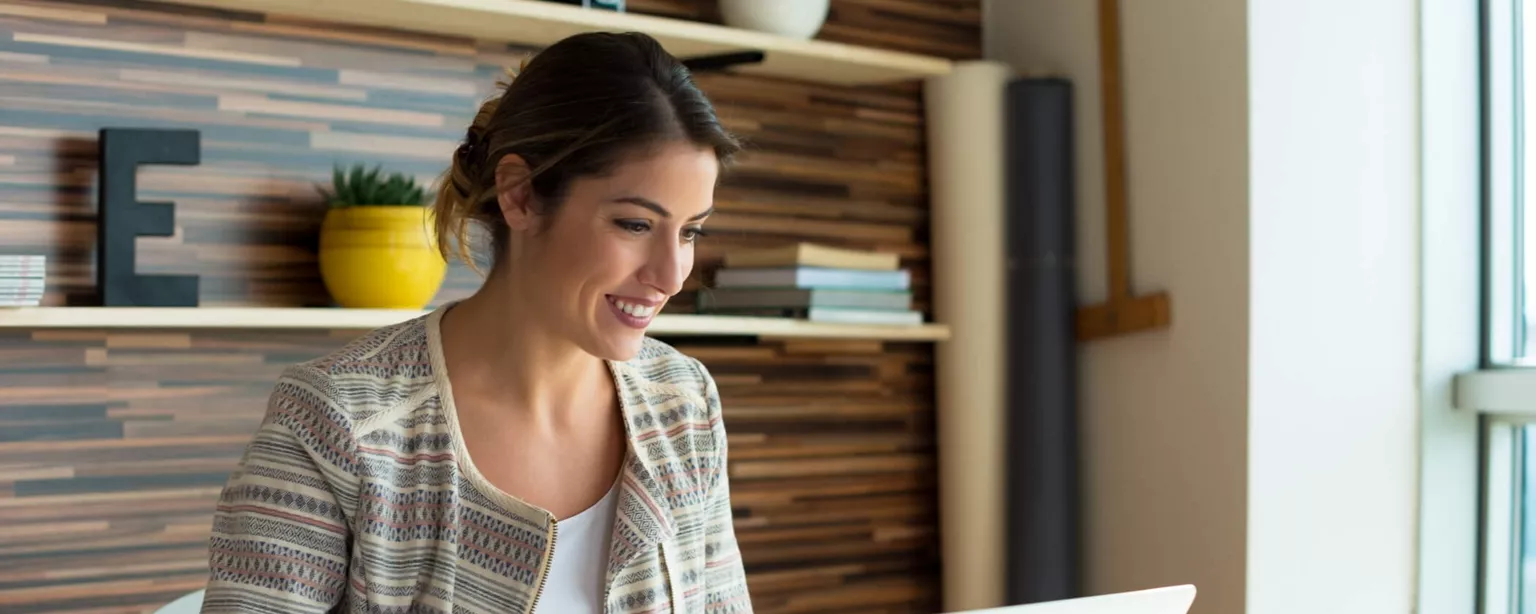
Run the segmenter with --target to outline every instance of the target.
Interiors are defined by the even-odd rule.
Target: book
[[[812,307],[807,310],[807,319],[816,322],[824,322],[858,324],[919,325],[923,323],[923,315],[920,311],[905,310],[897,311]]]
[[[9,278],[9,279],[22,278],[40,278],[44,277],[46,273],[46,269],[43,264],[25,265],[15,265],[0,263],[0,279]]]
[[[721,269],[716,272],[715,286],[721,288],[779,288],[884,290],[901,291],[910,289],[910,275],[907,270],[879,271],[800,267],[796,268],[753,268]]]
[[[812,267],[888,271],[899,269],[899,255],[892,253],[839,248],[813,243],[799,243],[792,245],[770,248],[734,250],[726,253],[723,266],[730,268]]]
[[[0,256],[0,270],[42,270],[46,265],[46,259],[42,257],[18,257]]]
[[[803,319],[814,322],[854,324],[902,325],[919,325],[923,323],[923,312],[911,310],[884,310],[841,308],[813,307],[804,309],[794,308],[744,308],[715,310],[711,314],[720,315]]]
[[[907,291],[811,289],[745,288],[718,288],[699,290],[697,305],[701,311],[736,308],[809,308],[813,307],[856,308],[883,310],[905,310],[911,308],[912,294]]]

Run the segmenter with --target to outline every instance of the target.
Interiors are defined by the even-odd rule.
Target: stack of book
[[[699,290],[698,309],[699,313],[800,318],[820,322],[917,325],[923,323],[923,314],[912,309],[910,272],[900,268],[897,254],[837,248],[817,244],[801,243],[779,248],[727,252],[723,267],[716,272],[714,287]]]
[[[23,307],[40,305],[44,295],[46,255],[0,255],[0,307]]]

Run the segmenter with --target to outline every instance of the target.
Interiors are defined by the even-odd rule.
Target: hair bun
[[[473,125],[466,132],[464,140],[455,151],[455,163],[470,176],[480,176],[487,154],[487,139],[484,131]],[[469,189],[465,186],[456,186],[463,197],[469,197]]]

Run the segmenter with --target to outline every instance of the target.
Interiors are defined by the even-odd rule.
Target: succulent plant
[[[317,184],[318,189],[330,207],[369,206],[424,206],[425,192],[412,177],[398,172],[385,175],[379,166],[369,169],[360,164],[345,170],[339,166],[334,169],[331,190]]]

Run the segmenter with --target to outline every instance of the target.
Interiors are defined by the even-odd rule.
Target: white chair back
[[[204,590],[198,590],[183,596],[163,606],[154,612],[156,614],[200,614],[202,602],[204,594]]]

